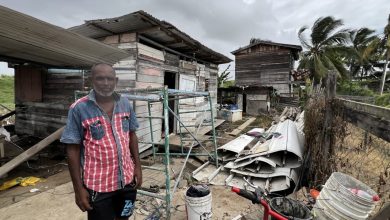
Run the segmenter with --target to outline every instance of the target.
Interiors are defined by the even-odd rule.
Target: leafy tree
[[[218,88],[221,88],[225,82],[229,79],[229,74],[231,73],[227,70],[230,68],[230,63],[225,70],[221,72],[218,76]]]
[[[343,24],[342,20],[336,19],[330,16],[318,18],[314,23],[311,29],[310,40],[308,40],[304,32],[309,28],[305,26],[300,29],[298,33],[298,37],[305,51],[301,52],[300,58],[299,69],[309,69],[314,78],[316,85],[322,78],[326,77],[328,70],[336,70],[342,78],[348,78],[348,72],[344,64],[345,59],[344,56],[348,51],[346,45],[349,41],[350,31],[347,29],[339,29]]]

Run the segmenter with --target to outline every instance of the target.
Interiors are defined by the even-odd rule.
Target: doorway
[[[177,89],[177,74],[174,72],[167,72],[167,70],[164,74],[164,85],[165,85],[170,89]],[[175,130],[175,119],[171,112],[169,112],[169,133],[173,133]],[[173,110],[175,112],[177,112],[175,102],[175,100],[169,100],[168,103],[169,108]],[[164,130],[164,121],[163,124],[162,130]]]

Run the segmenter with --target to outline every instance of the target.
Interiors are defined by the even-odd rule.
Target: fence
[[[317,187],[325,183],[331,173],[337,171],[345,173],[354,177],[365,183],[378,193],[382,200],[376,209],[380,209],[386,203],[390,202],[390,155],[390,109],[368,104],[335,97],[336,87],[336,74],[329,74],[325,90],[319,89],[314,89],[306,106],[305,123],[305,130],[307,150],[305,153],[305,166],[308,170],[307,175],[308,185],[312,187]]]

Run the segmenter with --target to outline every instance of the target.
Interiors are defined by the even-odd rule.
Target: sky
[[[320,17],[331,16],[344,21],[344,27],[354,29],[364,27],[376,30],[378,34],[383,33],[390,10],[390,0],[136,0],[34,0],[0,0],[1,5],[29,15],[58,26],[66,28],[82,24],[86,20],[115,17],[130,13],[139,10],[143,10],[157,18],[168,22],[208,47],[229,57],[234,60],[234,56],[230,52],[249,44],[249,40],[254,37],[281,43],[298,44],[297,32],[303,26],[311,27],[314,21]],[[14,69],[7,69],[7,63],[0,63],[0,74],[12,73]],[[234,77],[234,61],[230,67],[231,77]],[[220,71],[225,69],[228,65],[221,65]]]

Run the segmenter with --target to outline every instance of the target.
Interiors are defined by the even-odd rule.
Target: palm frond
[[[317,45],[324,41],[338,28],[343,25],[343,24],[342,20],[336,19],[330,16],[326,16],[328,17],[321,17],[314,22],[312,29],[311,37],[312,43],[313,45]]]
[[[346,44],[350,41],[350,30],[348,29],[342,29],[333,34],[326,39],[320,43],[320,46],[325,46],[337,44],[345,45]]]
[[[303,27],[302,26],[298,32],[298,39],[299,39],[302,46],[306,49],[310,49],[312,46],[309,44],[307,39],[306,38],[306,37],[303,32],[308,29],[306,28],[308,27],[304,26]]]

